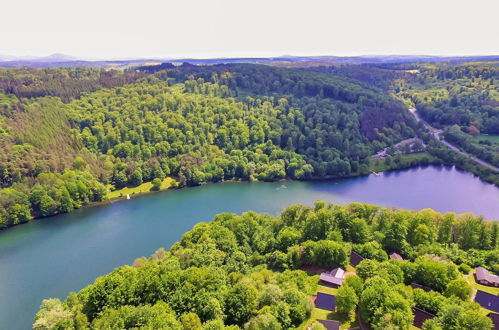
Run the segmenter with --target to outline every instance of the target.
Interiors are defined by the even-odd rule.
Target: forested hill
[[[191,79],[201,79],[228,86],[231,91],[231,95],[244,101],[246,97],[274,96],[274,101],[281,97],[285,97],[291,105],[299,108],[306,118],[329,125],[333,124],[338,129],[360,128],[360,133],[353,142],[363,143],[365,137],[369,140],[383,140],[382,133],[387,133],[387,129],[393,129],[396,123],[409,125],[411,121],[402,104],[373,85],[364,83],[341,75],[328,74],[295,69],[271,67],[262,65],[240,64],[227,65],[201,66],[185,65],[180,68],[165,70],[156,74],[160,79],[181,82]],[[398,128],[387,134],[391,136],[395,133],[399,133],[402,129]],[[345,120],[340,119],[344,115],[352,117]],[[352,121],[354,125],[347,125]]]
[[[368,172],[369,156],[388,145],[414,135],[412,119],[401,103],[376,88],[348,78],[317,72],[245,64],[202,67],[186,65],[159,71],[153,74],[103,71],[88,69],[2,70],[0,79],[0,146],[3,151],[0,155],[0,228],[20,223],[35,217],[67,212],[88,203],[105,199],[107,189],[138,185],[145,181],[173,176],[181,185],[195,185],[205,182],[237,179],[252,180],[306,179],[312,177],[359,175]]]
[[[287,208],[277,217],[250,212],[239,215],[225,213],[217,215],[211,222],[198,224],[167,251],[160,247],[150,258],[139,258],[130,266],[120,267],[76,293],[72,292],[62,303],[59,299],[44,300],[34,322],[33,329],[193,329],[258,330],[305,329],[311,326],[315,330],[326,329],[314,323],[318,318],[340,320],[343,328],[357,328],[359,315],[374,329],[411,329],[415,316],[415,307],[432,314],[433,318],[425,322],[423,329],[468,330],[490,330],[493,326],[487,311],[471,300],[472,286],[492,292],[498,290],[474,283],[471,267],[483,266],[493,272],[498,272],[497,222],[487,222],[471,214],[457,216],[453,213],[441,214],[429,209],[414,212],[403,210],[389,210],[371,205],[356,203],[340,206],[318,201],[314,206],[294,205]],[[338,267],[349,270],[339,290],[319,283],[319,272]],[[331,312],[315,308],[311,297],[319,292],[328,292],[336,295],[336,309]],[[366,258],[353,268],[349,261],[351,250]],[[402,255],[404,260],[390,259],[387,254],[394,252]],[[411,287],[414,282],[429,291]]]

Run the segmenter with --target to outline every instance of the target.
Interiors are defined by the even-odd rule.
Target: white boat
[[[129,200],[130,199],[130,195],[128,193],[126,199]]]

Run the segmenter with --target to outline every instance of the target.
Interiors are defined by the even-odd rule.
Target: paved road
[[[491,169],[496,172],[499,172],[499,168],[476,157],[461,150],[457,147],[453,145],[441,138],[442,130],[433,127],[421,118],[417,112],[418,111],[414,108],[408,110],[413,114],[417,122],[422,122],[427,130],[440,142],[449,148],[469,158],[482,166],[487,167]]]

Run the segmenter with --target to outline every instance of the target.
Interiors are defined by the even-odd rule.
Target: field
[[[496,144],[499,144],[499,135],[478,135],[473,138],[477,140],[478,141],[489,141]]]
[[[153,186],[151,182],[146,182],[136,187],[127,187],[109,192],[107,195],[108,199],[112,199],[125,198],[127,194],[132,195],[130,196],[150,192]],[[173,178],[165,178],[162,183],[160,190],[165,190],[171,187],[174,182]]]

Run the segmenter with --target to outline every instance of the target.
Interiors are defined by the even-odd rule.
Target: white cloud
[[[57,52],[83,57],[101,58],[134,57],[195,57],[276,56],[285,54],[302,55],[422,54],[446,55],[499,54],[499,0],[422,0],[418,1],[398,0],[309,0],[305,1],[261,0],[246,1],[234,0],[192,0],[180,1],[140,0],[85,0],[1,0],[0,39],[0,54],[25,55],[47,55]]]

